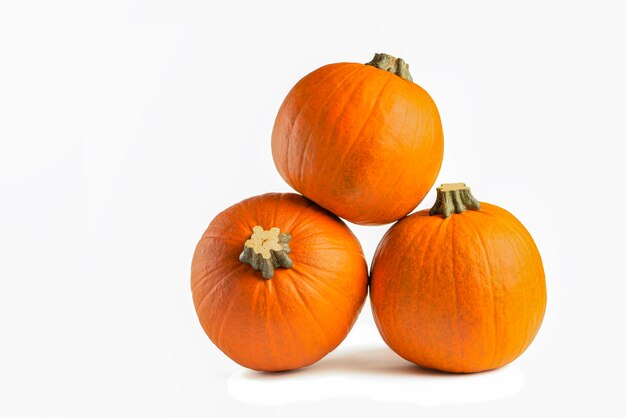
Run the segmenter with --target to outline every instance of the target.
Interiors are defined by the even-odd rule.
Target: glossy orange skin
[[[532,238],[524,227],[512,214],[496,206],[481,202],[481,211],[467,211],[444,219],[440,216],[429,216],[427,211],[418,212],[401,220],[389,230],[377,248],[372,266],[370,294],[375,321],[384,340],[400,356],[421,366],[452,372],[476,372],[500,367],[516,359],[532,342],[542,322],[546,305],[546,289],[544,272],[540,255]]]
[[[336,347],[347,335],[362,308],[367,292],[367,268],[360,244],[345,224],[338,218],[300,195],[271,193],[250,198],[232,206],[221,213],[213,220],[197,245],[193,258],[191,280],[194,305],[202,327],[214,344],[233,360],[243,366],[260,371],[281,371],[307,366],[319,360]],[[241,263],[238,258],[255,224],[268,229],[275,227],[292,235],[289,255],[294,265],[289,269],[277,268],[273,277],[267,281],[248,264]]]
[[[440,170],[443,154],[443,136],[440,118],[436,105],[426,91],[417,85],[391,73],[367,65],[352,63],[339,63],[324,66],[306,76],[296,84],[286,97],[277,115],[272,135],[272,151],[275,164],[280,174],[293,188],[327,209],[350,222],[373,225],[393,222],[411,212],[421,201],[432,186]]]

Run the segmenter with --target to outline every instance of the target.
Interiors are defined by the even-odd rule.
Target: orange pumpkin
[[[376,250],[371,273],[371,302],[376,324],[385,342],[400,356],[421,366],[452,372],[476,372],[500,367],[516,359],[532,342],[542,322],[546,304],[546,286],[541,258],[533,239],[521,223],[507,211],[496,206],[477,202],[464,184],[448,184],[438,188],[437,202],[431,211],[420,211],[401,220],[388,231]]]
[[[378,54],[369,64],[341,63],[326,65],[312,72],[299,81],[288,94],[279,110],[272,133],[272,151],[275,164],[280,174],[292,187],[328,210],[349,221],[360,224],[383,224],[393,222],[409,213],[419,204],[436,180],[443,158],[443,136],[440,118],[436,105],[426,91],[412,81],[406,62],[384,54]]]
[[[294,194],[266,194],[244,200],[220,213],[211,223],[197,245],[192,262],[191,286],[196,311],[203,329],[216,346],[237,363],[252,369],[266,371],[278,371],[299,368],[316,362],[336,347],[347,335],[363,306],[367,291],[367,267],[359,242],[344,223],[338,218],[302,196]]]

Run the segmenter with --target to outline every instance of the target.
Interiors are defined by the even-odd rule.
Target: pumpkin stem
[[[480,209],[480,203],[475,199],[471,193],[470,188],[465,185],[465,183],[448,183],[437,187],[437,197],[434,206],[429,210],[429,216],[440,215],[447,219],[452,213],[461,213],[469,209],[477,211]]]
[[[287,233],[280,233],[280,229],[275,227],[266,231],[260,226],[254,226],[251,237],[245,243],[243,251],[238,259],[243,263],[250,264],[253,269],[261,271],[264,279],[271,279],[274,274],[274,269],[279,267],[284,268],[290,268],[294,265],[288,254],[290,250],[288,243],[291,239],[291,235]]]
[[[396,58],[388,54],[382,53],[376,53],[373,59],[364,65],[370,65],[380,69],[386,71],[390,72],[400,77],[405,80],[413,82],[413,80],[409,71],[409,65],[401,58]]]

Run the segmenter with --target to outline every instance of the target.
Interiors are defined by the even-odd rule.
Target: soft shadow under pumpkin
[[[370,349],[353,349],[349,351],[330,355],[314,364],[300,369],[276,372],[245,371],[245,377],[254,380],[269,380],[286,378],[292,376],[316,376],[331,373],[342,373],[376,375],[415,375],[436,377],[462,375],[424,368],[404,360],[386,347]]]
[[[461,374],[443,372],[422,368],[402,359],[386,347],[373,348],[353,348],[330,355],[312,366],[287,372],[264,373],[241,369],[230,376],[227,382],[228,393],[236,401],[259,405],[281,405],[305,402],[316,402],[334,398],[359,397],[370,398],[380,402],[402,402],[425,406],[434,406],[450,404],[463,404],[492,401],[515,395],[523,389],[525,377],[520,369],[514,365],[483,373]]]

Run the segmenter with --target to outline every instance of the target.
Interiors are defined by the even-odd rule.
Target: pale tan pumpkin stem
[[[408,81],[413,81],[413,80],[409,71],[409,65],[401,58],[396,58],[388,54],[382,53],[376,53],[373,59],[364,65],[370,65],[380,69],[386,71],[390,72]]]
[[[243,251],[238,259],[243,263],[250,264],[254,270],[261,270],[263,278],[268,279],[272,278],[276,268],[290,268],[294,265],[288,255],[290,248],[288,244],[291,239],[290,233],[280,233],[280,229],[275,227],[265,231],[261,226],[254,226],[251,237],[245,242]]]
[[[469,187],[466,186],[465,183],[448,183],[437,187],[437,197],[435,203],[429,212],[429,216],[438,215],[442,215],[444,219],[448,217],[453,213],[461,213],[469,209],[477,211],[480,209],[480,204],[473,196]]]

